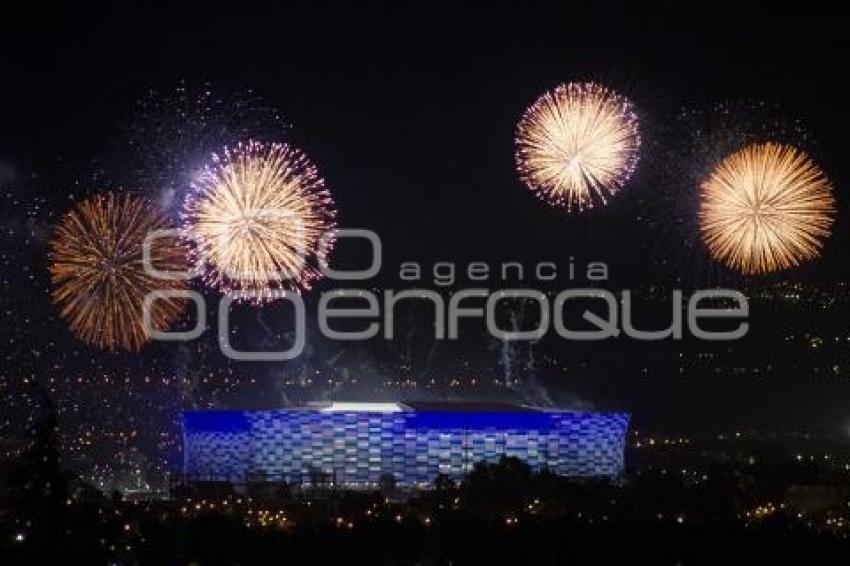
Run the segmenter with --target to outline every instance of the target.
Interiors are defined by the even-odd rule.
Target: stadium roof
[[[324,412],[403,412],[407,411],[428,412],[540,412],[546,410],[503,402],[449,401],[416,401],[394,402],[353,402],[331,401],[329,402],[312,402],[307,404],[305,408],[317,410]]]
[[[326,402],[308,403],[307,407],[325,412],[401,412],[409,409],[399,403],[391,402],[347,402],[334,401],[330,402]]]
[[[537,408],[531,407],[504,402],[494,401],[481,402],[473,401],[414,401],[412,402],[405,402],[404,405],[415,411],[456,412],[538,412],[544,410]]]

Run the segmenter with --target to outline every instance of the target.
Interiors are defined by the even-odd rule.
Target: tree
[[[395,496],[397,493],[397,483],[395,477],[392,473],[383,473],[380,477],[378,482],[380,491],[385,497],[389,498]]]
[[[454,482],[445,474],[440,473],[436,477],[433,483],[434,487],[438,494],[445,494],[454,490],[456,486]]]

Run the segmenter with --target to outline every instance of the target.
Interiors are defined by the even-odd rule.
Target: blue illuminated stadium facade
[[[184,413],[184,472],[188,478],[239,482],[254,478],[310,484],[320,475],[338,484],[363,487],[375,485],[383,474],[392,474],[400,485],[428,485],[440,472],[457,481],[467,474],[477,461],[496,462],[504,455],[521,458],[535,471],[546,467],[557,474],[576,477],[618,477],[624,469],[624,447],[629,417],[622,413],[556,411],[508,405],[404,403],[327,403],[288,409],[256,411],[201,411]]]

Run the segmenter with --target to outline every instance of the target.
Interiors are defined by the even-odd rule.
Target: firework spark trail
[[[184,289],[184,282],[158,278],[147,272],[143,262],[143,243],[150,232],[172,228],[166,217],[150,202],[142,198],[106,192],[84,201],[63,217],[56,230],[50,245],[50,274],[53,287],[52,299],[59,309],[60,317],[67,322],[72,332],[85,343],[111,351],[124,350],[135,351],[150,340],[144,325],[143,311],[145,296],[154,291]],[[186,272],[186,250],[176,237],[154,238],[151,243],[151,262],[158,271]],[[151,327],[164,331],[179,318],[185,308],[185,299],[174,297],[156,299],[149,307]]]
[[[319,267],[326,259],[334,244],[335,212],[334,203],[315,167],[303,153],[287,144],[264,144],[252,141],[214,156],[213,161],[197,179],[184,205],[184,235],[194,244],[193,256],[207,283],[226,292],[233,292],[238,300],[247,299],[258,303],[273,299],[275,289],[306,290],[322,275]],[[247,293],[257,293],[255,297],[247,297]]]
[[[767,143],[750,145],[726,157],[701,186],[700,230],[711,255],[723,263],[745,274],[759,274],[792,267],[819,255],[825,238],[829,236],[835,208],[831,184],[819,167],[803,152],[789,145]]]
[[[593,83],[571,83],[560,85],[550,92],[544,93],[524,114],[517,127],[516,146],[517,169],[522,180],[541,199],[554,205],[564,207],[568,210],[591,208],[598,202],[605,204],[608,198],[618,192],[633,173],[637,164],[640,141],[637,118],[628,100],[608,89]]]
[[[170,87],[149,90],[137,100],[132,113],[121,129],[123,135],[116,136],[93,163],[92,180],[98,184],[143,186],[147,196],[153,200],[167,213],[177,213],[182,205],[184,192],[212,152],[241,140],[264,138],[285,139],[291,125],[279,110],[249,89],[229,89],[210,83],[181,80]]]

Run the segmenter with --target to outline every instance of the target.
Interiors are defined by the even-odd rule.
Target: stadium
[[[246,411],[188,411],[183,414],[184,438],[184,475],[189,480],[242,482],[255,480],[292,482],[308,486],[321,481],[345,487],[373,487],[389,473],[400,486],[418,487],[431,484],[439,473],[456,481],[462,479],[477,462],[497,462],[503,455],[523,459],[533,470],[547,469],[561,476],[616,479],[623,473],[625,441],[629,419],[628,413],[578,412],[504,404],[407,402],[403,403],[358,403],[330,402],[276,410]]]

